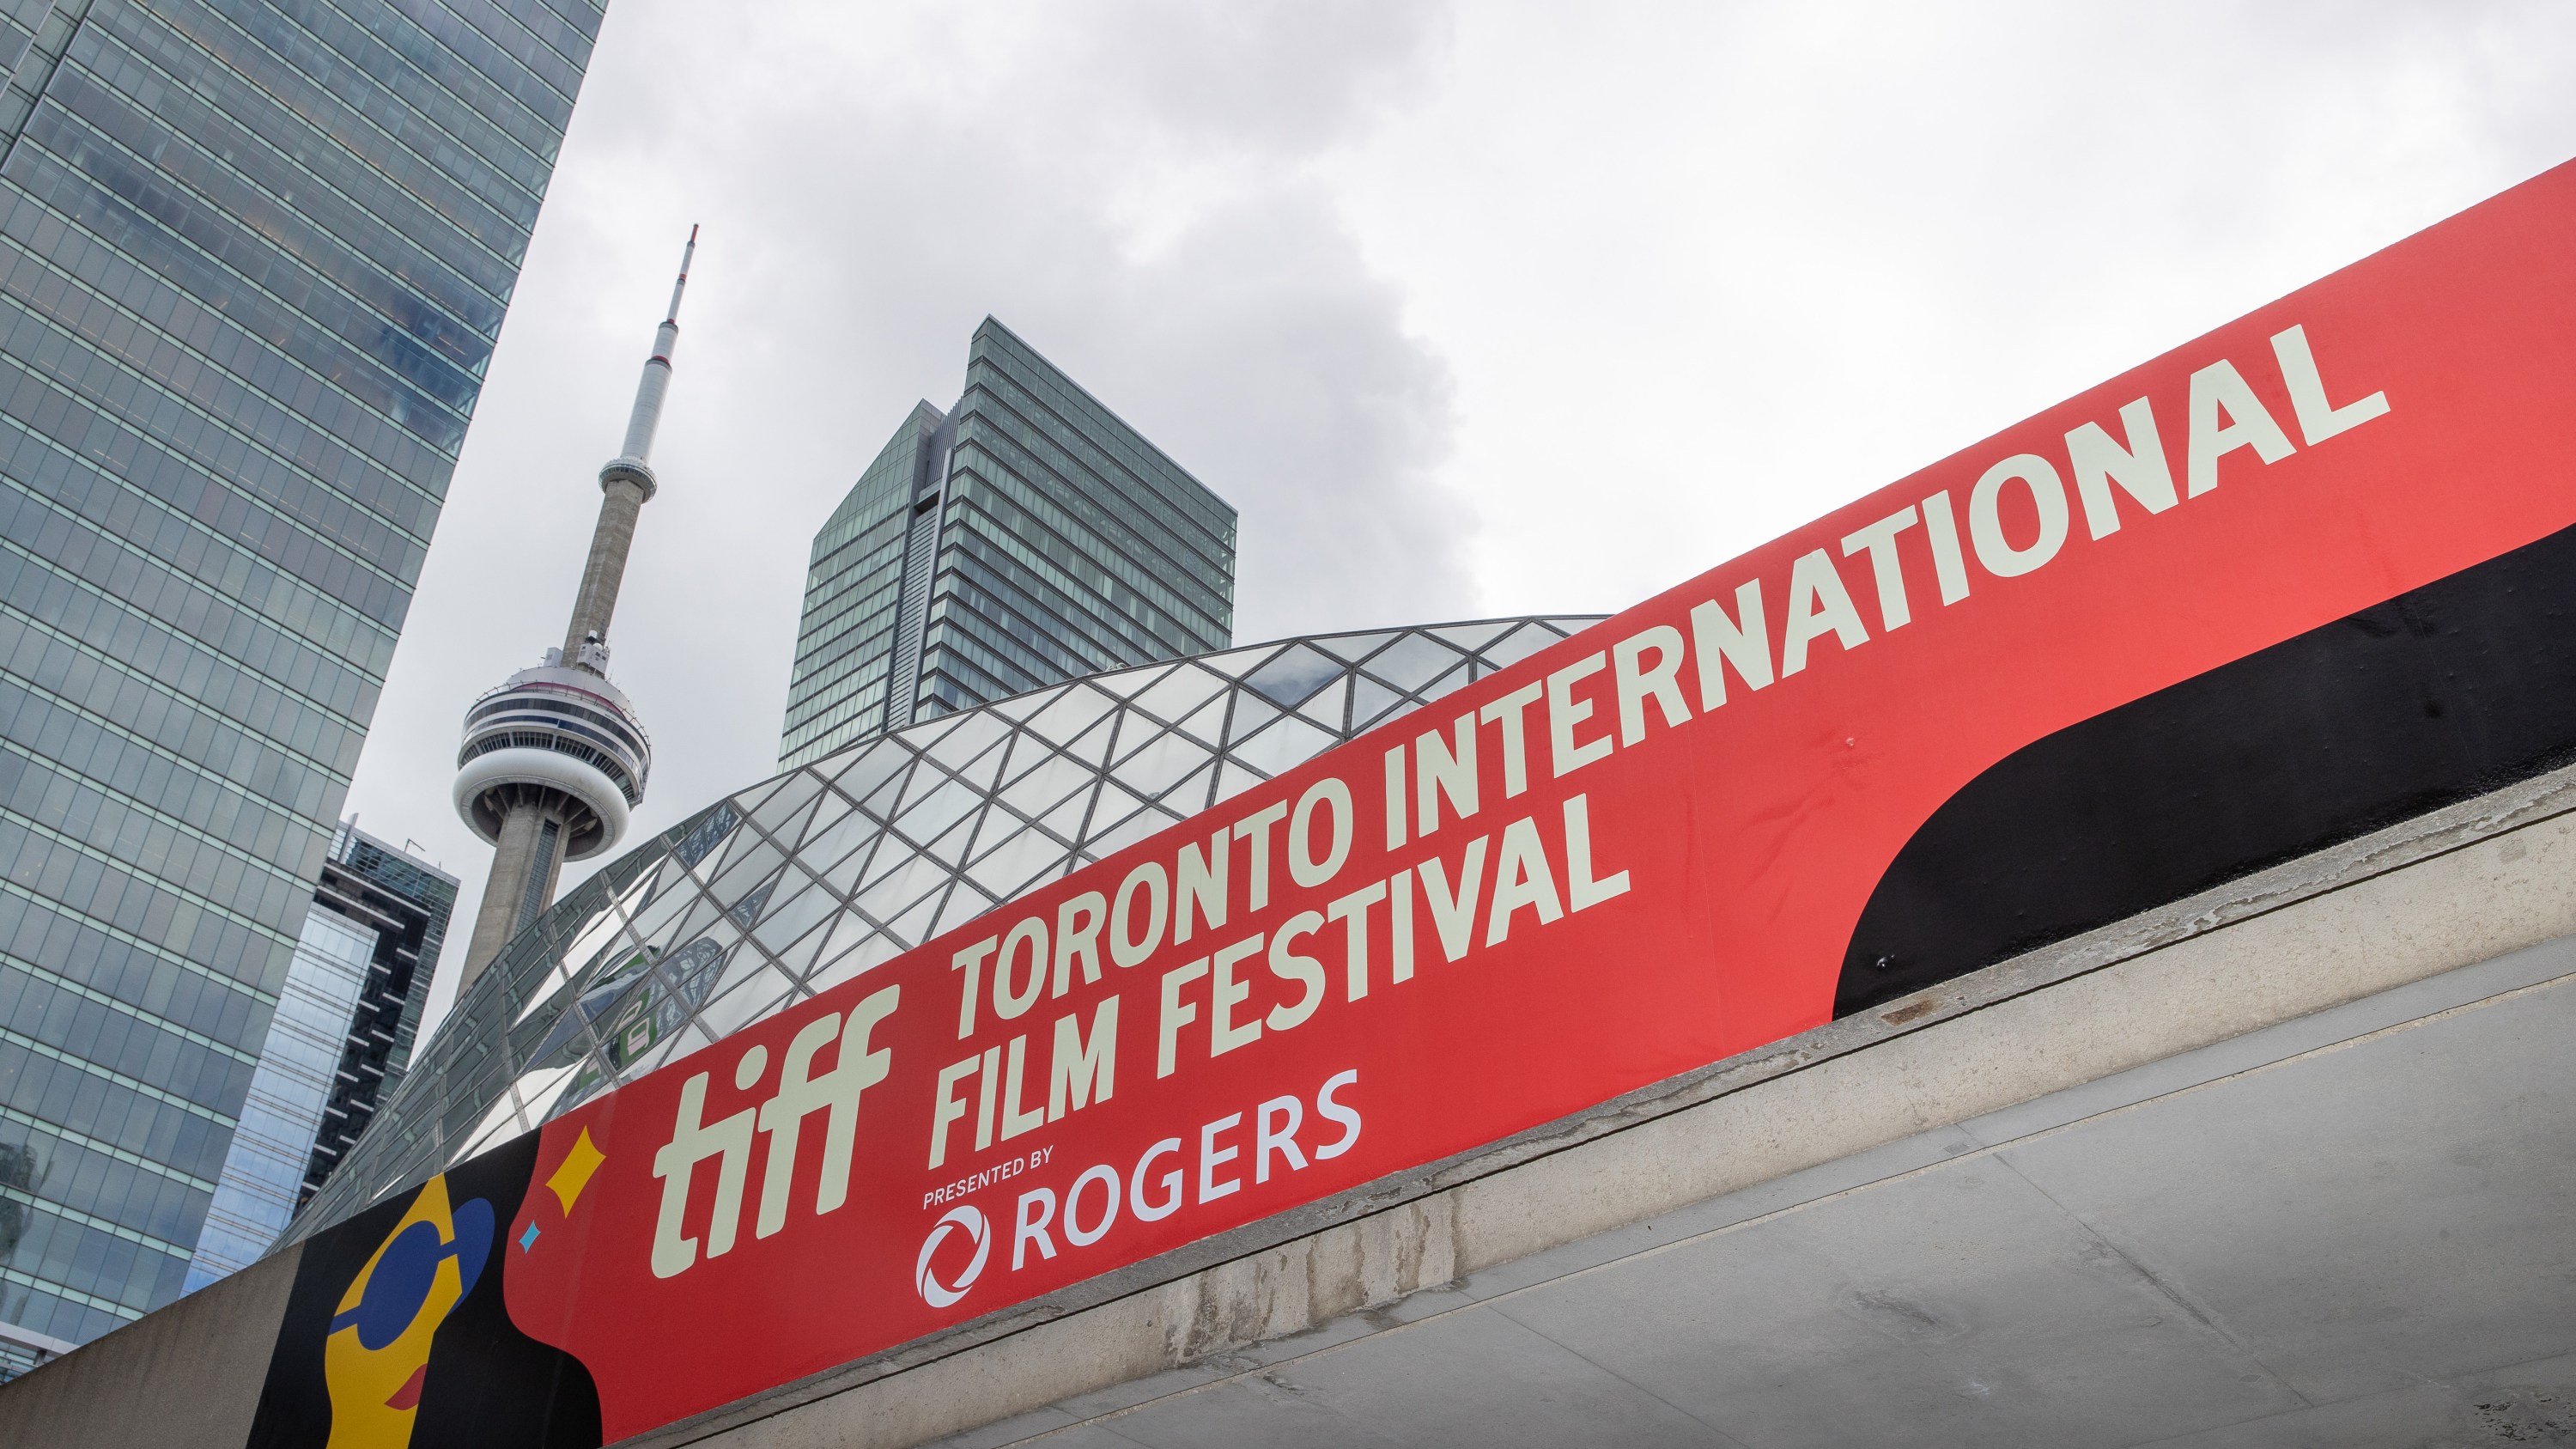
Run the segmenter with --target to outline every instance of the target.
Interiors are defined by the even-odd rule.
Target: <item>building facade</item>
[[[276,1014],[312,1005],[284,995],[326,850],[602,15],[592,0],[13,0],[0,11],[0,416],[0,1154],[7,1227],[0,1245],[0,1338],[85,1342],[180,1293]],[[346,1017],[310,1023],[337,1056]]]
[[[184,1286],[188,1292],[257,1260],[338,1163],[374,1115],[385,1087],[402,1074],[457,895],[457,878],[357,829],[346,821],[335,835],[254,1070],[251,1087],[223,1163]]]
[[[964,395],[947,414],[923,401],[879,452],[815,538],[781,744],[781,765],[807,764],[876,734],[1075,677],[1222,648],[1231,642],[1236,511],[992,317],[972,336]]]
[[[364,1131],[384,1099],[406,1070],[459,892],[459,879],[437,866],[355,829],[354,822],[344,827],[324,865],[315,902],[374,934],[367,976],[350,1019],[295,1200],[298,1207],[320,1187]]]
[[[514,939],[472,984],[348,1159],[313,1198],[290,1233],[300,1239],[487,1147],[522,1133],[610,1088],[852,977],[942,932],[1557,642],[1594,621],[1587,618],[1526,618],[1293,639],[1075,680],[893,731],[730,796],[602,868]]]

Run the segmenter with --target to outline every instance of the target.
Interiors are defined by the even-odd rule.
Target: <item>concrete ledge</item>
[[[1706,1202],[1882,1149],[2576,932],[2576,769],[2449,808],[1648,1089],[1487,1148],[1393,1178],[629,1442],[743,1446],[999,1444],[1446,1311],[1511,1279],[1513,1265]]]
[[[191,1449],[246,1443],[302,1249],[290,1247],[0,1387],[0,1444],[58,1449]]]

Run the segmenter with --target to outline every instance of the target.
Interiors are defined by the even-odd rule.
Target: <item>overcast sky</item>
[[[954,402],[972,327],[995,314],[1241,510],[1237,638],[1534,612],[1616,610],[2576,154],[2576,7],[2562,0],[2195,4],[1435,3],[1431,0],[977,0],[971,3],[614,0],[349,799],[368,832],[420,848],[467,882],[431,1011],[443,1013],[489,857],[448,803],[458,722],[468,700],[559,641],[599,492],[688,224],[705,225],[655,465],[664,489],[644,513],[613,631],[613,671],[654,733],[656,766],[633,840],[772,772],[810,536],[915,401]]]

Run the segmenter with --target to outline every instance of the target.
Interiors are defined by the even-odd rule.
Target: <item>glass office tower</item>
[[[370,932],[372,951],[356,1008],[347,1020],[320,1126],[311,1137],[295,1203],[299,1207],[330,1177],[405,1072],[460,888],[457,876],[357,829],[352,819],[335,840],[316,893],[316,903]]]
[[[351,820],[334,837],[216,1185],[184,1286],[189,1292],[260,1258],[355,1142],[389,1087],[401,1077],[458,890],[456,877],[357,830]]]
[[[179,1295],[311,907],[315,882],[602,15],[590,0],[0,0],[0,458],[0,1340],[43,1346],[91,1338]]]
[[[876,457],[815,538],[781,747],[781,766],[806,764],[878,733],[1079,676],[1223,648],[1230,642],[1236,511],[989,316],[972,337],[964,396],[949,414],[921,402]]]

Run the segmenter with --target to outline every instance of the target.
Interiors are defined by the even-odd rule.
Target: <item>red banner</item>
[[[2576,170],[2560,169],[2322,281],[863,976],[545,1126],[530,1191],[502,1238],[510,1318],[590,1367],[613,1441],[1416,1165],[1470,1149],[1826,1021],[1853,922],[1895,852],[1964,783],[2030,741],[2575,524]]]

